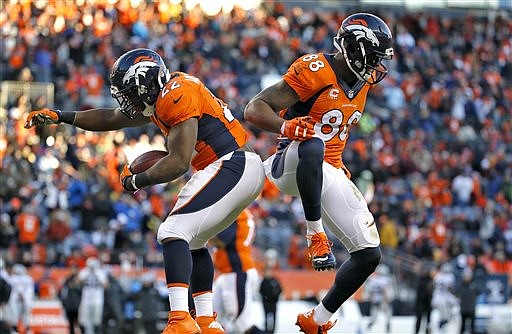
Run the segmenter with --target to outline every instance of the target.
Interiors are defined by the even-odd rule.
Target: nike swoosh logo
[[[294,71],[297,76],[301,73],[298,71],[297,70],[295,67],[293,67]]]
[[[179,102],[183,95],[182,94],[179,98],[175,99],[173,99],[174,104],[177,104]]]

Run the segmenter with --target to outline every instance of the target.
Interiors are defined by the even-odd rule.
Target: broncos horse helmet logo
[[[359,39],[364,38],[372,43],[372,45],[376,47],[380,45],[380,43],[378,39],[373,30],[363,25],[359,24],[352,24],[354,25],[349,25],[344,28],[348,31],[351,31],[356,37],[356,41],[361,40]]]
[[[143,60],[142,60],[131,66],[128,70],[123,77],[123,81],[124,83],[128,83],[131,78],[135,77],[137,82],[137,80],[139,75],[145,77],[148,70],[152,67],[158,66],[158,64],[153,61]]]

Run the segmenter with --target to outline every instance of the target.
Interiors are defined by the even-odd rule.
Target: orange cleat
[[[316,271],[325,270],[330,270],[335,269],[336,263],[336,259],[333,254],[331,249],[332,243],[324,232],[320,232],[313,235],[307,235],[306,238],[310,241],[310,245],[308,248],[309,258],[311,262],[313,267]]]
[[[225,333],[225,332],[221,324],[217,321],[216,320],[217,314],[214,312],[213,316],[200,316],[196,317],[196,321],[200,328],[201,328],[202,334],[221,334]]]
[[[335,325],[336,321],[334,323],[330,321],[323,325],[319,325],[313,320],[314,309],[304,313],[300,313],[297,317],[296,325],[298,325],[301,331],[307,334],[327,334],[330,329]]]
[[[189,312],[183,311],[170,311],[169,314],[169,318],[168,323],[162,334],[202,334],[201,329],[194,319],[191,316]]]

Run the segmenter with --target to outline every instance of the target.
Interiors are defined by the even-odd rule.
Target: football
[[[155,164],[158,161],[165,156],[169,154],[167,151],[156,150],[152,150],[144,153],[134,159],[130,165],[131,172],[135,174],[140,173],[145,171]]]

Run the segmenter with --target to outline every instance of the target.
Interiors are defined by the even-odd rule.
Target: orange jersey
[[[35,243],[38,239],[40,227],[40,222],[38,217],[32,214],[22,213],[18,215],[16,220],[16,224],[19,231],[18,236],[20,243]]]
[[[335,55],[319,53],[305,55],[294,62],[283,77],[287,84],[296,92],[301,100],[286,110],[281,111],[281,116],[285,119],[290,119],[301,116],[311,116],[315,124],[316,136],[320,137],[325,143],[325,152],[324,161],[338,168],[343,168],[349,176],[349,173],[342,161],[342,156],[348,137],[348,133],[351,126],[357,124],[362,116],[370,84],[359,80],[354,87],[350,87],[341,79],[337,77],[332,67]],[[279,150],[289,144],[289,140],[283,140],[280,144]]]
[[[171,130],[172,126],[194,117],[198,119],[198,133],[195,148],[197,153],[192,160],[192,166],[198,170],[202,169],[219,158],[245,145],[248,139],[248,135],[240,122],[236,119],[223,101],[213,95],[199,79],[195,77],[182,72],[172,72],[170,80],[162,90],[155,104],[155,111],[150,119],[159,127],[166,137]]]
[[[224,243],[224,248],[219,248],[214,252],[213,257],[215,267],[220,273],[239,272],[244,272],[252,268],[255,268],[255,264],[251,254],[252,250],[252,245],[255,233],[254,224],[251,213],[246,209],[238,216],[236,221],[225,230],[218,234],[217,238]]]

